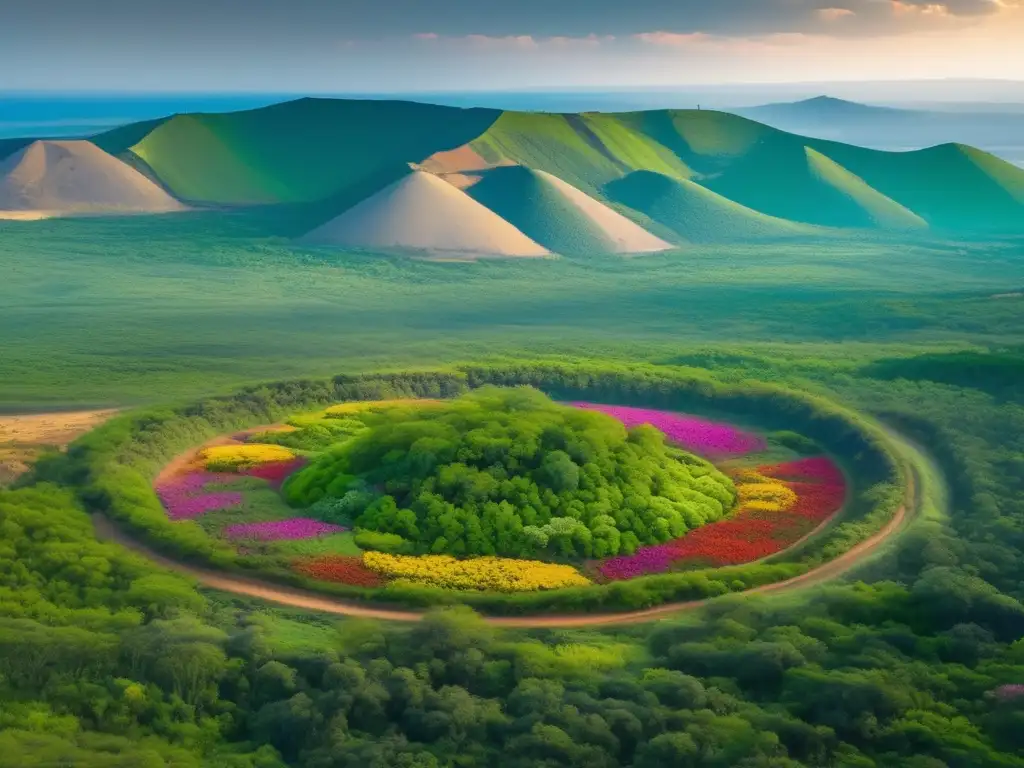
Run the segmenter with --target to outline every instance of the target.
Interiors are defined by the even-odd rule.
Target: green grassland
[[[906,346],[944,349],[1013,344],[1024,328],[1019,298],[990,299],[1024,287],[1024,259],[1021,241],[966,243],[916,240],[837,239],[768,245],[696,246],[641,258],[593,257],[523,262],[510,260],[465,264],[427,263],[397,256],[296,247],[288,240],[300,226],[292,215],[187,213],[180,216],[0,223],[0,263],[7,265],[0,286],[0,338],[0,397],[8,406],[38,404],[124,404],[200,395],[250,381],[517,354],[572,354],[582,348],[612,357],[669,360],[683,347],[730,346],[765,348],[799,341],[839,358],[884,357]],[[827,351],[834,342],[843,342],[842,353]]]

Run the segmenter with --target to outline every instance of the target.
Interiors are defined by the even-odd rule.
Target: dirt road
[[[93,515],[98,539],[116,542],[146,557],[159,565],[192,578],[204,586],[226,592],[261,599],[290,607],[339,615],[405,622],[419,621],[424,616],[422,612],[377,607],[318,595],[314,593],[180,563],[157,553],[130,537],[101,515]],[[485,621],[495,626],[525,628],[573,628],[644,623],[699,608],[706,603],[707,599],[667,604],[638,611],[594,614],[538,615],[519,617],[484,616]],[[842,575],[879,550],[904,525],[909,515],[904,505],[883,529],[839,557],[797,577],[748,590],[741,594],[758,595],[789,592],[818,585]],[[912,481],[908,496],[915,503],[915,491]]]

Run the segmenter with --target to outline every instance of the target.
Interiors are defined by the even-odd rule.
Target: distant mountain
[[[183,201],[200,206],[287,205],[304,210],[311,226],[337,220],[331,240],[343,245],[360,239],[370,247],[390,243],[382,218],[401,215],[401,237],[394,245],[424,243],[419,231],[436,211],[475,211],[473,221],[485,221],[481,207],[540,245],[555,252],[637,252],[696,242],[731,242],[769,238],[842,235],[842,231],[914,232],[927,229],[952,233],[1024,233],[1024,170],[958,142],[914,152],[892,153],[797,134],[735,114],[706,110],[660,110],[639,112],[554,114],[456,108],[401,101],[303,99],[258,109],[221,114],[188,114],[121,127],[92,140]],[[901,121],[923,119],[911,110],[890,110],[834,99],[814,99],[802,103],[764,107],[776,121],[817,118],[822,125],[898,126]],[[388,189],[355,219],[343,214]],[[435,231],[434,236],[458,242],[458,232]],[[449,185],[459,195],[449,195],[433,181]],[[381,229],[367,235],[370,220]],[[459,228],[458,216],[444,225]]]
[[[1000,105],[982,105],[970,110],[909,109],[875,106],[823,96],[790,103],[776,103],[730,110],[735,113],[773,126],[782,130],[830,140],[893,151],[924,148],[947,143],[967,144],[992,152],[1012,162],[1024,165],[1024,111],[999,111]]]
[[[917,114],[912,110],[898,109],[890,107],[874,106],[827,96],[820,96],[796,102],[774,103],[735,111],[754,119],[820,119],[824,120],[845,119],[892,119],[900,117],[911,117]]]

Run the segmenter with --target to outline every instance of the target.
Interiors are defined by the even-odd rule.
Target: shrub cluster
[[[335,447],[288,481],[284,490],[290,502],[307,507],[332,496],[361,502],[362,509],[348,510],[358,528],[401,536],[413,544],[415,552],[440,554],[569,557],[602,557],[635,551],[638,546],[676,539],[687,531],[723,517],[734,506],[736,493],[730,479],[704,460],[668,447],[662,434],[649,426],[627,430],[612,417],[556,404],[535,389],[485,387],[438,408],[381,410],[373,419],[368,430]]]

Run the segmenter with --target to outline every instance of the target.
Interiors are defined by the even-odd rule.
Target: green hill
[[[609,207],[543,171],[516,165],[497,167],[482,173],[482,178],[467,190],[470,196],[514,225],[532,239],[555,253],[589,255],[599,253],[632,253],[667,249],[668,245]]]
[[[131,148],[169,189],[182,199],[214,203],[239,204],[316,201],[342,192],[347,186],[364,184],[367,179],[379,177],[381,187],[408,170],[407,163],[421,161],[433,153],[462,145],[483,134],[501,113],[477,109],[463,110],[405,102],[317,99],[304,99],[260,109],[226,114],[178,115],[162,123]]]
[[[830,155],[858,174],[867,183],[918,214],[936,228],[965,231],[1020,231],[1024,222],[1024,170],[983,151],[958,144],[946,144],[919,151],[902,153],[872,152],[836,143],[829,146]]]
[[[813,234],[815,228],[768,216],[747,208],[689,180],[672,178],[652,171],[636,171],[621,179],[610,182],[605,189],[609,199],[643,213],[652,220],[670,229],[687,242],[702,243],[773,239]]]
[[[920,217],[871,187],[859,177],[820,152],[788,138],[784,141],[765,142],[735,162],[722,174],[705,182],[710,189],[742,205],[772,216],[810,224],[846,228],[874,228],[904,230],[922,229],[927,225]]]
[[[642,212],[654,205],[636,185],[613,185],[639,171],[690,183],[668,188],[683,212],[670,212],[662,201],[659,216],[697,239],[724,236],[728,231],[776,231],[779,219],[807,225],[911,232],[928,226],[945,231],[1020,230],[1024,208],[1024,171],[983,152],[959,145],[945,145],[918,152],[890,153],[800,137],[733,114],[704,110],[661,110],[615,114],[546,114],[446,107],[398,101],[303,99],[260,109],[224,114],[184,115],[122,127],[94,139],[96,144],[145,172],[182,200],[210,204],[318,204],[324,221],[402,177],[412,165],[434,173],[472,175],[497,166],[516,165],[547,172],[602,202],[615,188],[620,196],[641,195],[633,210]],[[573,223],[561,237],[586,242],[579,225]],[[692,214],[703,220],[726,216],[719,224],[682,224]],[[536,183],[521,175],[516,183],[525,189]],[[485,185],[476,194],[499,194]],[[716,195],[701,194],[694,183]]]

